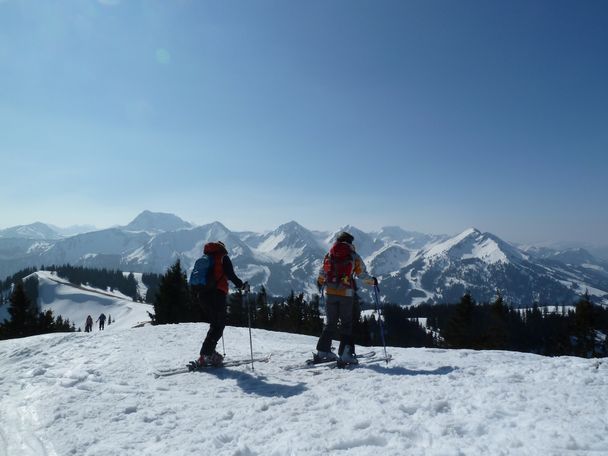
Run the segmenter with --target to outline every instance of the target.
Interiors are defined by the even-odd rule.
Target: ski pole
[[[379,322],[380,324],[380,328],[381,340],[383,344],[385,359],[387,366],[388,364],[388,356],[387,352],[385,339],[384,334],[384,326],[382,316],[380,312],[379,299],[379,288],[376,282],[374,285],[374,292],[376,312],[378,315]]]
[[[250,347],[251,359],[251,364],[252,372],[254,369],[254,362],[252,344],[251,322],[250,296],[250,289],[249,284],[246,284],[245,291],[247,303],[248,318],[249,334]]]
[[[222,335],[222,341],[223,355],[225,358],[226,354],[225,350],[224,337],[222,333]]]
[[[321,293],[320,297],[320,301],[321,307],[325,308],[325,299],[324,290],[325,286],[323,285],[320,289],[320,293]]]

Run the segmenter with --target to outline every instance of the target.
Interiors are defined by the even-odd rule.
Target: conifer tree
[[[8,311],[11,317],[10,321],[5,322],[5,329],[9,337],[15,338],[20,337],[24,337],[36,334],[37,318],[36,313],[32,307],[30,299],[26,295],[23,282],[20,280],[15,283],[14,289],[9,299],[10,305]]]
[[[303,294],[296,296],[293,289],[287,301],[287,312],[288,326],[287,331],[297,333],[301,332],[304,313],[303,310]]]
[[[459,304],[455,307],[454,312],[448,324],[444,334],[444,338],[447,345],[452,348],[472,348],[474,340],[473,316],[475,303],[469,292],[461,297]]]
[[[260,290],[256,297],[256,307],[255,311],[256,317],[256,327],[264,329],[270,329],[270,308],[267,301],[267,293],[263,285]]]
[[[245,326],[248,324],[247,313],[247,303],[244,301],[243,294],[240,290],[238,292],[230,294],[228,298],[227,305],[227,320],[228,324],[236,326]]]
[[[323,321],[321,317],[320,308],[320,300],[319,296],[315,294],[312,299],[305,307],[305,314],[304,321],[305,333],[312,335],[317,335],[321,333],[323,326]],[[353,316],[354,322],[358,320]]]
[[[489,321],[485,338],[485,347],[492,349],[503,349],[507,348],[508,340],[507,327],[508,309],[504,302],[503,297],[499,291],[495,300],[492,304],[491,303]]]
[[[161,277],[159,287],[154,302],[154,313],[153,324],[163,324],[184,322],[192,320],[192,305],[191,296],[188,285],[185,272],[182,270],[179,258],[167,271],[165,275]]]
[[[575,312],[575,331],[578,343],[577,346],[577,354],[586,357],[595,355],[595,342],[594,319],[594,308],[587,291],[576,305]]]

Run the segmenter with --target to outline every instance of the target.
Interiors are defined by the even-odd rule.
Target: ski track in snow
[[[514,352],[389,348],[394,360],[390,364],[372,363],[351,370],[327,369],[288,371],[281,367],[304,361],[316,345],[316,337],[252,330],[255,354],[274,353],[270,363],[256,365],[254,372],[246,366],[154,378],[153,370],[180,366],[197,355],[207,324],[182,324],[92,333],[53,334],[0,342],[0,456],[85,455],[182,455],[186,454],[242,456],[265,455],[589,455],[608,454],[608,364],[570,357],[549,358]],[[249,357],[248,328],[227,328],[224,335],[229,359]]]

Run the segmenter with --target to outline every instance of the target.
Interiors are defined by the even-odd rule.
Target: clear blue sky
[[[220,220],[232,229],[268,229],[293,219],[312,229],[332,229],[349,223],[367,230],[389,225],[435,233],[455,233],[472,226],[517,242],[581,241],[608,245],[608,1],[450,1],[340,1],[73,0],[69,1],[0,0],[0,228],[41,220],[61,226],[86,222],[101,227],[126,223],[142,210],[171,212],[196,223]]]

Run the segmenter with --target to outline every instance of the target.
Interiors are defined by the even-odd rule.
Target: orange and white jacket
[[[326,290],[327,295],[353,297],[356,289],[355,277],[362,279],[363,283],[367,285],[374,285],[373,277],[369,274],[363,261],[355,250],[353,245],[352,249],[353,263],[352,274],[349,281],[349,284],[340,283],[340,284],[327,283],[325,291]],[[324,270],[322,262],[317,281],[319,284],[324,285],[327,280],[326,272]]]

